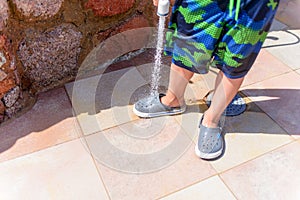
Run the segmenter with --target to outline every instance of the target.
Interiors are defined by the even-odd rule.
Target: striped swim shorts
[[[245,76],[253,64],[261,48],[269,30],[278,6],[280,0],[241,0],[239,5],[229,9],[230,0],[177,0],[173,8],[168,30],[166,33],[165,55],[172,56],[172,62],[177,65],[193,72],[203,74],[208,72],[210,66],[214,66],[218,68],[229,78],[240,78]]]

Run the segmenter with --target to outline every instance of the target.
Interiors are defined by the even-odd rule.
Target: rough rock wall
[[[152,1],[144,0],[44,0],[0,0],[0,123],[16,115],[20,110],[31,105],[34,100],[35,95],[39,92],[48,90],[61,85],[75,78],[78,69],[80,65],[91,50],[107,38],[120,32],[135,28],[154,26],[157,20],[152,3]]]

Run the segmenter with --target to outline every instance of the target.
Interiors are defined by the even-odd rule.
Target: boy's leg
[[[170,107],[176,107],[184,105],[184,93],[187,86],[194,73],[190,71],[176,65],[172,63],[171,66],[170,74],[169,79],[169,83],[168,90],[165,96],[161,98],[161,102],[165,105],[169,106]]]
[[[212,128],[218,127],[218,124],[220,120],[222,114],[226,108],[232,100],[237,93],[244,79],[244,78],[231,79],[225,76],[223,72],[221,71],[220,71],[216,79],[215,88],[213,98],[211,104],[209,108],[205,113],[202,123],[204,126]]]
[[[220,71],[217,78],[213,97],[209,109],[205,113],[200,123],[200,129],[198,141],[196,145],[195,150],[196,155],[203,159],[214,159],[220,156],[224,149],[224,139],[222,135],[222,124],[219,124],[220,119],[225,109],[229,104],[232,100],[238,91],[242,83],[244,78],[231,79],[224,75],[223,71]]]

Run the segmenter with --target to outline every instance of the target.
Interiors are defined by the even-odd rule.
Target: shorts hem
[[[232,73],[230,73],[226,70],[223,70],[225,69],[221,66],[217,66],[218,69],[222,71],[225,76],[230,79],[237,79],[245,77],[249,71],[241,73],[237,75],[232,75]]]
[[[180,61],[178,61],[173,58],[172,59],[172,63],[178,66],[194,73],[201,74],[206,74],[208,73],[208,69],[201,69],[201,71],[196,69],[195,67],[190,67],[186,66]]]

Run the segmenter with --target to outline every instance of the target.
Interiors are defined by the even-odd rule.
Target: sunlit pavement
[[[226,149],[221,158],[213,161],[200,160],[194,153],[194,145],[197,140],[199,120],[207,107],[202,99],[208,91],[212,89],[215,76],[215,70],[204,76],[195,76],[189,85],[185,97],[188,107],[184,114],[176,116],[151,119],[140,119],[132,113],[132,103],[143,96],[150,78],[151,67],[147,65],[132,67],[108,73],[101,76],[93,76],[68,84],[64,87],[40,94],[37,102],[33,109],[11,122],[0,127],[0,199],[130,199],[227,199],[300,199],[300,155],[300,38],[300,30],[288,30],[284,24],[275,22],[266,42],[255,64],[249,73],[240,91],[247,103],[247,112],[235,117],[227,117],[225,123],[225,131]],[[163,70],[162,86],[167,87],[168,69]]]

